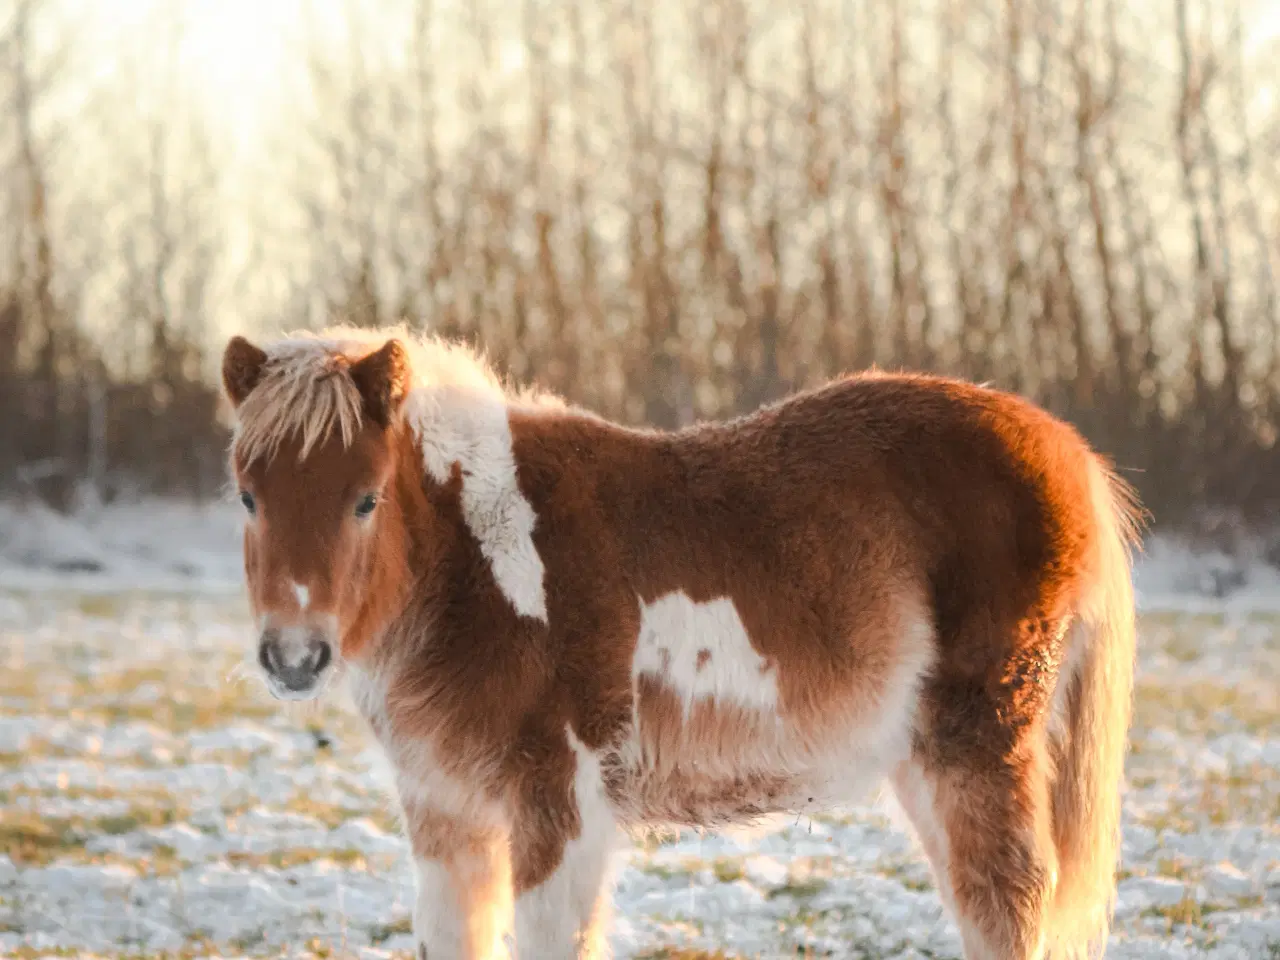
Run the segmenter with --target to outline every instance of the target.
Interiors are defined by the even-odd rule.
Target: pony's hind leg
[[[957,921],[967,960],[1043,960],[1045,935],[1057,874],[1057,858],[1051,834],[1046,770],[1039,756],[942,767],[917,753],[898,767],[891,777],[895,793],[912,823],[929,860],[944,904]]]

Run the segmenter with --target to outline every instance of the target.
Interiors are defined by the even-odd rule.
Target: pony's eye
[[[355,509],[355,515],[359,518],[364,518],[369,516],[373,511],[377,505],[378,499],[375,494],[368,494],[360,499]]]
[[[251,515],[256,514],[256,504],[252,495],[246,491],[240,491],[240,500],[247,512]]]

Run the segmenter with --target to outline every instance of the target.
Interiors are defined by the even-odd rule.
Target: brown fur
[[[441,481],[424,468],[420,436],[398,415],[408,393],[433,387],[414,381],[413,352],[369,342],[333,364],[361,398],[363,416],[353,432],[337,417],[315,437],[298,414],[283,437],[272,437],[270,411],[256,410],[254,444],[231,451],[235,476],[256,495],[262,513],[246,531],[246,571],[255,611],[295,609],[283,581],[303,575],[315,584],[309,613],[337,617],[344,664],[391,679],[365,712],[393,758],[411,742],[429,743],[431,768],[450,783],[435,806],[401,790],[415,855],[442,863],[492,901],[507,874],[516,899],[549,881],[584,828],[573,780],[578,764],[565,729],[601,762],[604,787],[618,822],[712,825],[809,805],[814,773],[841,737],[872,726],[919,652],[909,638],[916,621],[928,627],[928,658],[904,758],[889,775],[917,826],[973,957],[1076,957],[1106,937],[1117,852],[1118,805],[1133,650],[1128,558],[1138,512],[1131,496],[1071,428],[1018,397],[939,377],[877,374],[848,377],[731,422],[662,433],[623,428],[574,409],[510,402],[506,416],[519,491],[536,516],[531,538],[544,569],[546,620],[516,613],[466,513],[462,464]],[[729,598],[777,691],[776,715],[717,699],[698,700],[685,715],[669,674],[631,676],[644,605],[677,591],[697,604]],[[224,370],[228,396],[242,409],[252,402],[266,354],[233,340]],[[345,512],[357,491],[382,491],[372,534],[357,530]],[[1062,679],[1067,643],[1078,634],[1087,647],[1074,674]],[[696,672],[716,670],[716,653],[705,646],[696,655]]]

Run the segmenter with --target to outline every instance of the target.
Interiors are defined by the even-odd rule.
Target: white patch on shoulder
[[[308,587],[304,585],[294,582],[292,588],[300,610],[306,611],[309,605],[310,596]]]
[[[694,702],[707,697],[769,712],[778,706],[777,672],[754,648],[732,599],[726,597],[702,603],[695,602],[682,592],[674,592],[641,606],[641,623],[632,668],[633,681],[643,674],[657,676],[682,699],[686,718]]]
[[[454,463],[459,465],[462,475],[462,507],[464,518],[489,562],[498,586],[519,614],[547,622],[544,566],[531,536],[538,518],[519,488],[506,403],[501,397],[482,390],[451,386],[413,390],[406,403],[405,416],[418,435],[426,469],[437,482],[447,483]]]
[[[607,931],[611,857],[623,837],[607,800],[600,761],[566,726],[566,735],[576,760],[574,794],[581,824],[580,834],[566,843],[560,865],[541,885],[524,893],[516,900],[516,944],[519,960],[538,960],[545,957],[578,957],[587,960],[604,960],[608,956]]]

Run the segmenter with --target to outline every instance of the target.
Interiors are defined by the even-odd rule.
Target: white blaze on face
[[[732,599],[726,597],[700,603],[681,592],[673,592],[641,606],[641,624],[632,669],[633,681],[641,675],[656,676],[682,699],[686,717],[695,700],[710,699],[768,711],[776,709],[778,702],[776,671],[757,653]]]
[[[309,605],[309,588],[304,585],[294,582],[292,588],[300,610],[306,611]]]

